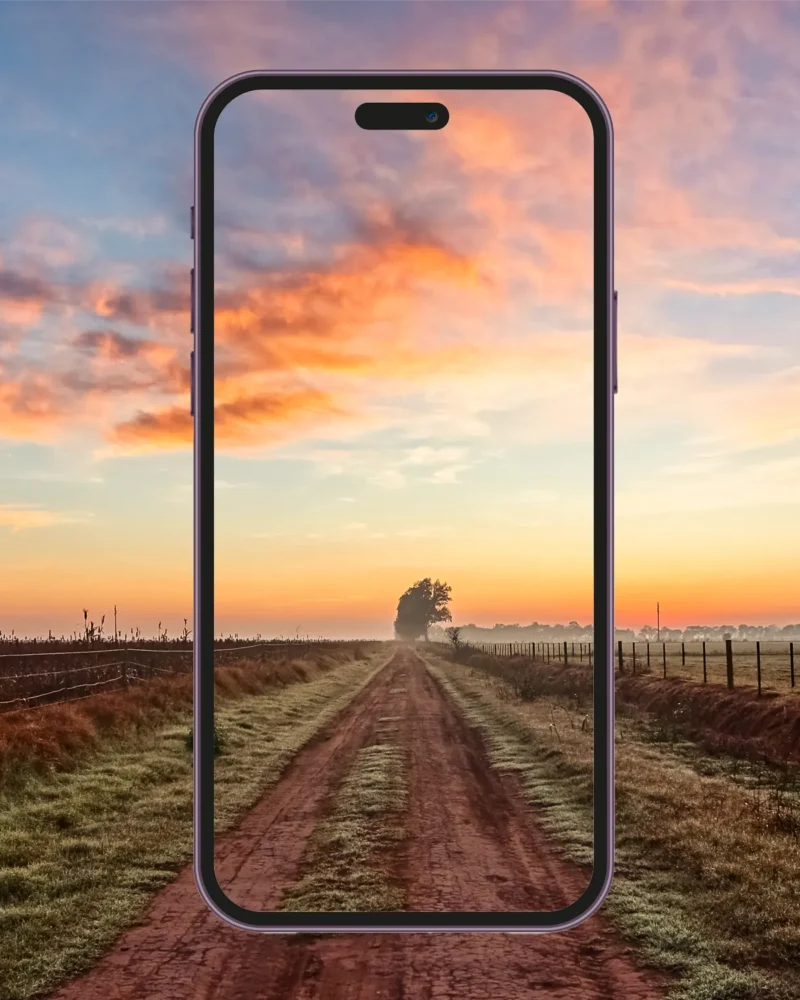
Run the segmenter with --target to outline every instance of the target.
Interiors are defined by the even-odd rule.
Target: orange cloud
[[[285,436],[286,426],[313,425],[321,418],[341,418],[346,413],[327,393],[308,387],[283,391],[266,391],[261,394],[232,399],[215,406],[215,439],[223,443],[260,445],[273,443]],[[140,413],[132,419],[118,425],[112,433],[112,441],[128,450],[149,451],[154,449],[183,447],[191,443],[193,426],[188,407],[173,406],[165,410],[153,413]]]
[[[27,440],[48,440],[55,437],[66,411],[63,400],[57,391],[51,374],[30,370],[18,378],[7,378],[0,368],[0,425],[4,437]]]
[[[405,323],[420,298],[420,285],[444,285],[476,291],[485,281],[476,261],[430,241],[424,243],[395,231],[377,243],[349,244],[337,248],[337,261],[327,269],[287,270],[265,275],[251,287],[234,287],[218,294],[215,316],[217,343],[233,350],[245,367],[258,358],[269,368],[294,367],[296,350],[308,361],[316,351],[320,362],[332,361],[335,368],[343,366],[340,351],[347,345],[361,344],[373,355],[387,347],[385,340],[380,344],[364,335],[382,325],[391,324],[393,338],[399,332],[397,322]],[[357,368],[364,358],[356,358]]]
[[[396,229],[376,236],[374,242],[352,243],[339,248],[336,261],[330,267],[264,273],[253,283],[220,291],[216,320],[218,370],[216,420],[217,440],[237,446],[262,445],[314,427],[315,422],[353,413],[354,388],[344,384],[332,389],[284,387],[273,380],[282,373],[303,370],[319,374],[401,378],[461,366],[471,353],[469,346],[455,354],[439,344],[425,345],[428,330],[419,315],[426,292],[459,288],[482,296],[488,291],[476,261],[439,245]],[[142,413],[117,425],[109,436],[115,445],[140,449],[185,446],[191,439],[191,421],[184,405]],[[154,356],[158,348],[150,341],[139,341],[109,332],[83,334],[77,343],[105,362]],[[133,303],[118,295],[115,308],[134,311]],[[159,361],[175,361],[170,348]],[[440,366],[431,365],[431,356],[440,359]]]

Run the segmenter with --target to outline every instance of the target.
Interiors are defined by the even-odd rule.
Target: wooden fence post
[[[650,669],[650,643],[648,640],[646,643],[646,658],[647,668]]]
[[[564,642],[564,660],[565,666],[568,662],[568,644],[566,640]],[[574,643],[573,645],[573,654],[574,652]]]
[[[707,683],[707,666],[706,645],[706,641],[703,641],[702,645],[703,663],[703,683]]]
[[[758,696],[761,697],[762,687],[762,679],[761,658],[760,641],[756,640],[757,675],[757,680]]]
[[[685,666],[685,643],[683,640],[681,644],[682,649],[681,653],[682,657],[682,665]]]
[[[618,661],[619,671],[621,674],[624,673],[623,645],[622,640],[621,639],[618,642]]]
[[[795,686],[795,678],[794,655],[794,643],[790,641],[789,645],[790,649],[790,685],[793,689]]]
[[[726,649],[727,686],[729,689],[733,689],[734,685],[733,655],[731,639],[725,639]]]
[[[666,642],[663,642],[662,645],[663,672],[663,678],[667,680],[667,667],[666,646]]]
[[[635,641],[632,641],[632,669],[633,675],[636,675],[636,658]]]
[[[588,655],[589,665],[592,666],[593,648],[593,644],[591,643],[589,644],[588,645]]]

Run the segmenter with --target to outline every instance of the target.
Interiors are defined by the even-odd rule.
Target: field
[[[191,836],[190,680],[180,672],[65,704],[5,714],[0,721],[3,804],[0,841],[0,997],[16,1000],[37,996],[84,1000],[185,997],[359,1000],[384,996],[470,1000],[552,997],[556,1000],[789,1000],[800,995],[800,754],[800,713],[795,695],[758,698],[757,691],[628,671],[618,676],[617,779],[618,863],[612,894],[600,913],[570,932],[554,936],[368,935],[272,937],[246,934],[220,924],[199,899],[189,863]],[[253,643],[225,654],[217,673],[217,874],[233,900],[255,908],[294,910],[521,910],[558,908],[578,897],[588,883],[591,840],[591,673],[588,662],[509,656],[430,645],[340,643],[264,652]],[[747,726],[754,709],[765,713],[756,734]]]

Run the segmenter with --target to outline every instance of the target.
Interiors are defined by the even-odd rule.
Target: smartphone
[[[573,926],[598,909],[611,883],[613,854],[612,484],[616,306],[613,276],[612,125],[606,106],[588,85],[567,73],[549,72],[246,73],[225,81],[204,102],[196,124],[192,291],[195,508],[195,873],[206,903],[232,925],[265,932],[552,931]],[[579,768],[564,768],[553,747],[571,742]],[[569,850],[557,836],[566,824],[573,834]]]

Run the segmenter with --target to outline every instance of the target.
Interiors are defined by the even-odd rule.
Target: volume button
[[[195,236],[195,208],[193,204],[190,208],[190,239],[194,240]]]
[[[195,273],[193,267],[190,272],[190,294],[191,298],[190,313],[190,332],[193,334],[195,330],[195,279],[194,277]]]
[[[193,350],[190,353],[190,415],[194,417],[195,403],[195,354]]]

